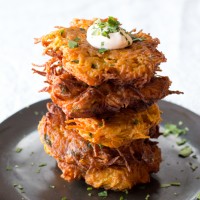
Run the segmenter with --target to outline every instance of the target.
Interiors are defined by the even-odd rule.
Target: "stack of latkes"
[[[96,188],[102,187],[106,189],[119,190],[129,189],[133,186],[139,183],[146,183],[150,181],[150,174],[158,172],[161,159],[161,152],[156,143],[149,139],[159,137],[158,125],[161,120],[159,107],[155,104],[159,100],[170,94],[180,92],[168,90],[171,83],[168,77],[163,77],[156,75],[156,71],[160,71],[159,64],[166,61],[163,54],[156,49],[159,42],[158,38],[154,39],[148,34],[133,31],[129,33],[135,38],[132,45],[124,49],[101,51],[91,46],[86,39],[86,35],[88,27],[93,24],[94,20],[83,20],[75,19],[69,28],[59,27],[54,31],[36,40],[36,43],[41,42],[44,47],[44,53],[52,58],[42,66],[44,70],[39,70],[33,69],[35,72],[45,76],[48,86],[41,91],[46,91],[51,95],[52,102],[47,104],[48,110],[47,114],[43,117],[39,124],[39,131],[41,140],[47,153],[55,158],[62,173],[61,177],[68,181],[76,179],[84,178],[86,183]]]

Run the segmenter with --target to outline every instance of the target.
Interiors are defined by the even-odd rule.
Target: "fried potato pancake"
[[[135,85],[118,85],[110,81],[105,82],[101,85],[97,87],[89,86],[83,82],[79,81],[67,72],[62,68],[60,67],[61,63],[54,64],[50,61],[43,66],[44,71],[38,71],[34,69],[35,72],[40,74],[46,76],[46,82],[50,85],[41,91],[46,91],[50,93],[51,98],[54,103],[61,107],[65,114],[69,117],[74,118],[78,118],[97,117],[103,115],[107,113],[113,113],[121,111],[123,109],[128,108],[137,111],[145,110],[150,106],[166,96],[174,93],[179,94],[179,91],[170,91],[169,89],[171,82],[168,77],[153,77],[149,83],[145,84],[143,88],[138,89],[133,86]]]
[[[91,86],[97,86],[108,80],[113,80],[121,84],[131,84],[135,87],[142,87],[145,83],[149,82],[159,68],[159,64],[166,61],[165,56],[156,49],[159,42],[158,38],[153,39],[150,34],[146,34],[141,31],[137,32],[130,32],[131,35],[136,38],[142,38],[142,40],[133,42],[133,44],[127,48],[107,51],[102,54],[97,49],[93,47],[87,42],[86,38],[87,28],[96,20],[89,20],[75,19],[69,28],[60,27],[55,31],[43,36],[35,41],[35,43],[41,42],[44,47],[44,53],[60,60],[64,69],[78,79]],[[71,46],[70,47],[70,42],[77,45]],[[106,21],[107,19],[102,20]]]
[[[49,112],[41,120],[38,127],[41,141],[44,145],[45,150],[47,153],[55,158],[62,173],[61,177],[68,181],[71,181],[83,177],[87,183],[96,188],[103,187],[106,189],[121,190],[129,189],[136,184],[141,183],[146,183],[150,181],[150,174],[158,171],[161,160],[161,155],[160,150],[155,143],[147,139],[143,139],[135,141],[128,145],[115,149],[110,148],[92,143],[84,139],[75,131],[66,129],[65,121],[66,117],[60,108],[52,104],[48,104],[48,108]]]
[[[77,131],[84,139],[96,144],[100,144],[112,148],[118,148],[125,145],[130,144],[133,140],[150,138],[149,133],[150,135],[150,129],[154,127],[159,124],[161,120],[159,107],[155,104],[146,110],[141,112],[135,112],[131,110],[127,110],[127,109],[122,112],[111,115],[101,118],[76,118],[66,121],[67,125],[66,124],[66,129],[73,129]]]

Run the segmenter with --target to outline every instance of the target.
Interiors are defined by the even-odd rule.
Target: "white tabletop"
[[[49,97],[49,95],[44,93],[37,92],[44,87],[43,78],[31,73],[32,63],[42,64],[45,59],[42,56],[42,46],[33,44],[33,38],[42,36],[52,30],[54,26],[58,25],[63,26],[68,26],[70,21],[74,18],[87,18],[100,17],[105,18],[109,16],[117,17],[124,27],[128,30],[136,27],[138,31],[142,28],[144,32],[150,33],[154,37],[158,37],[161,42],[159,49],[166,55],[168,62],[160,65],[163,70],[163,75],[168,75],[172,81],[171,89],[184,91],[185,95],[171,95],[165,99],[187,108],[200,115],[200,17],[200,0],[167,0],[163,1],[159,0],[103,0],[99,1],[89,0],[72,1],[66,0],[36,0],[32,1],[22,0],[5,0],[7,1],[0,0],[0,122],[1,122],[22,108],[38,101]]]

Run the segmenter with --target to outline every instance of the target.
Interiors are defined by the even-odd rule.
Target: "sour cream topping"
[[[102,21],[98,19],[98,20],[94,22],[94,24],[89,27],[87,31],[87,40],[89,43],[91,45],[96,48],[101,49],[113,50],[114,49],[121,49],[126,47],[132,44],[133,41],[131,37],[123,28],[119,27],[119,25],[120,25],[118,21],[112,17],[108,17],[108,22],[100,22]],[[110,19],[110,23],[109,21]]]

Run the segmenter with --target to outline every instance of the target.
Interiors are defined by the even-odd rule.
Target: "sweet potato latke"
[[[68,181],[83,177],[87,183],[96,188],[103,187],[106,189],[121,190],[129,189],[134,185],[138,183],[146,183],[150,181],[150,174],[158,171],[161,158],[160,149],[157,147],[155,142],[152,142],[148,139],[143,139],[137,140],[128,145],[119,148],[113,149],[87,141],[77,134],[75,130],[67,130],[65,122],[66,118],[61,109],[53,104],[48,104],[49,112],[42,119],[38,127],[41,141],[44,145],[46,152],[55,158],[62,172],[62,177]]]
[[[124,49],[108,51],[102,54],[88,43],[86,39],[86,34],[88,27],[96,20],[81,20],[75,19],[69,28],[57,27],[58,29],[36,40],[35,42],[41,42],[45,49],[43,53],[55,58],[54,62],[60,61],[63,68],[79,80],[80,80],[91,86],[97,86],[108,80],[113,80],[118,83],[123,84],[131,84],[137,87],[142,87],[144,84],[149,82],[159,68],[159,64],[166,61],[164,55],[156,49],[159,42],[158,38],[153,39],[149,34],[146,34],[141,31],[137,33],[130,32],[131,35],[136,38],[142,38],[142,41],[136,41],[130,46]],[[70,46],[70,42],[75,45]],[[102,20],[106,21],[107,19]]]
[[[44,71],[38,71],[34,69],[35,72],[40,74],[46,76],[47,80],[45,81],[50,85],[41,91],[46,91],[50,93],[52,101],[56,104],[61,107],[65,114],[69,117],[76,118],[95,117],[100,116],[104,114],[114,112],[118,112],[122,109],[127,108],[132,109],[136,111],[144,110],[161,99],[170,94],[174,93],[178,94],[181,92],[175,91],[170,91],[169,89],[171,82],[168,77],[153,77],[150,82],[146,84],[141,88],[135,88],[133,84],[123,85],[118,85],[112,81],[108,81],[96,87],[90,86],[81,81],[79,81],[61,67],[61,63],[59,62],[55,64],[53,59],[46,63],[43,67]]]
[[[99,119],[97,118],[76,118],[69,120],[67,120],[67,124],[66,129],[73,129],[77,131],[84,139],[96,144],[100,144],[112,148],[117,148],[131,143],[133,140],[150,138],[150,129],[158,125],[161,120],[160,115],[160,111],[157,105],[154,104],[146,110],[141,112],[135,112],[131,110],[126,110],[122,112],[111,115],[105,116]]]

